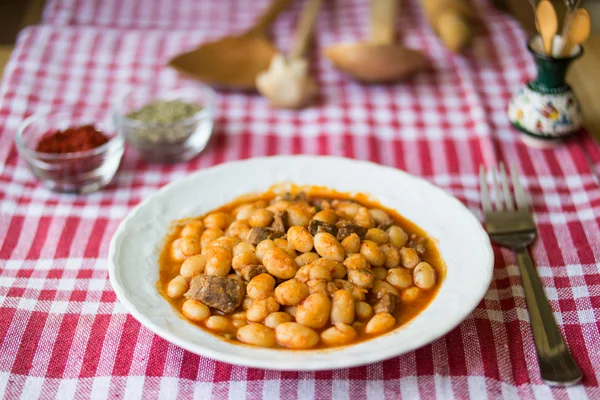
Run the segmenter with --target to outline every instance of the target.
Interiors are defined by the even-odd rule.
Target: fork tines
[[[499,174],[494,167],[491,169],[492,175],[493,189],[495,196],[495,207],[496,211],[514,211],[515,207],[510,189],[510,185],[504,163],[501,162],[499,168]],[[511,176],[514,189],[517,210],[527,210],[529,206],[527,197],[520,182],[516,166],[514,163],[511,163]],[[490,199],[490,190],[487,183],[485,167],[481,164],[480,169],[480,186],[482,206],[485,214],[490,213],[494,211]],[[498,174],[501,176],[498,181]]]

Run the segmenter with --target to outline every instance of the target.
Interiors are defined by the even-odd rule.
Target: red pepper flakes
[[[90,150],[105,144],[109,139],[101,132],[95,129],[93,125],[85,125],[85,126],[70,128],[63,131],[58,130],[42,138],[38,144],[36,150],[37,152],[61,154],[78,152]]]

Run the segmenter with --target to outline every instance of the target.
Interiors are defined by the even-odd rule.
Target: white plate
[[[232,364],[279,370],[320,370],[357,366],[389,358],[418,348],[449,332],[468,316],[483,298],[492,278],[493,254],[488,237],[478,220],[455,198],[429,183],[399,170],[370,163],[335,157],[294,156],[276,156],[228,163],[194,173],[183,179],[168,185],[136,207],[120,225],[111,242],[109,253],[109,276],[118,298],[138,321],[161,337],[194,353]],[[244,194],[264,191],[278,182],[324,186],[344,192],[359,192],[369,194],[383,205],[394,209],[426,231],[429,236],[436,239],[447,268],[447,274],[436,297],[426,309],[409,323],[383,336],[354,345],[336,349],[304,351],[277,350],[230,344],[181,319],[156,290],[159,268],[157,260],[161,244],[172,220],[203,214]]]

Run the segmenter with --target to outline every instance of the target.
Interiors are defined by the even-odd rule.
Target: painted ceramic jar
[[[540,37],[536,36],[529,40],[528,47],[536,62],[537,68],[537,77],[516,93],[509,103],[508,112],[509,119],[513,126],[522,132],[536,139],[550,140],[563,138],[578,131],[582,125],[582,114],[580,105],[571,88],[566,82],[565,78],[569,65],[583,53],[582,47],[578,46],[567,57],[555,57],[543,54],[541,50],[542,46]],[[556,38],[554,45],[557,49],[560,45],[560,38]]]

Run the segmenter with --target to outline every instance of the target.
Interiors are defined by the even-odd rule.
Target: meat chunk
[[[237,272],[245,281],[249,281],[256,276],[264,273],[268,273],[268,272],[264,266],[260,265],[245,265],[238,271]]]
[[[308,230],[311,235],[315,235],[320,232],[324,232],[329,233],[335,237],[338,233],[338,228],[334,225],[329,224],[319,220],[311,220],[308,226]]]
[[[198,275],[191,280],[190,285],[190,289],[185,293],[185,297],[193,299],[201,302],[208,306],[226,313],[231,313],[242,304],[245,293],[245,289],[242,283],[236,280],[217,276],[205,275]]]
[[[273,221],[271,225],[271,229],[277,234],[279,234],[280,235],[276,237],[280,237],[286,234],[286,230],[284,221],[287,213],[286,211],[282,211],[284,212],[276,213],[274,216]]]
[[[425,254],[426,250],[427,238],[414,234],[412,234],[408,246],[414,249],[421,255]]]
[[[256,245],[262,241],[269,239],[274,239],[283,236],[284,232],[277,231],[270,227],[253,227],[248,233],[247,240],[253,244]]]
[[[377,313],[382,312],[386,312],[392,314],[396,307],[398,298],[395,294],[389,293],[385,293],[373,307],[374,312]]]
[[[358,225],[352,224],[344,224],[339,226],[338,225],[337,240],[341,242],[345,238],[353,233],[356,233],[362,241],[364,239],[368,229],[364,227]]]

